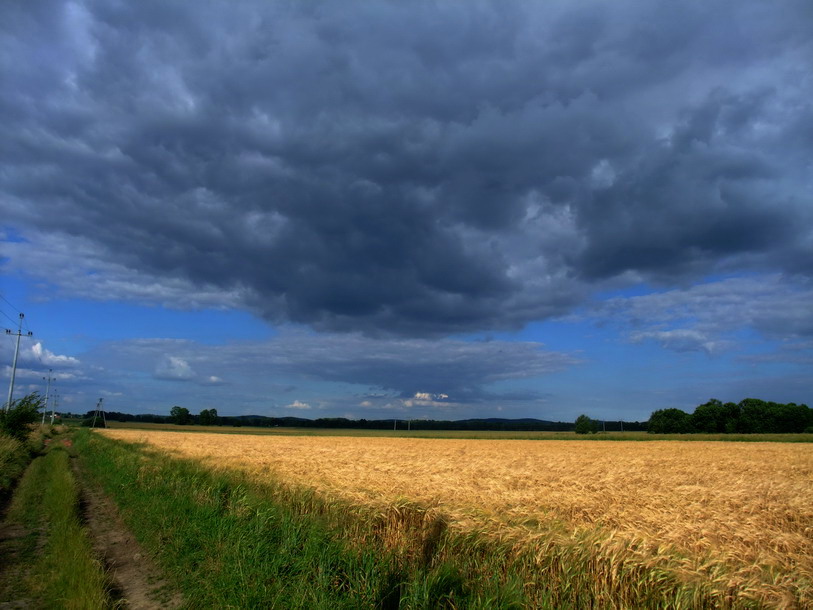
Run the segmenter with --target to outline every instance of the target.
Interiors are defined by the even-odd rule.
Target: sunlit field
[[[623,442],[496,440],[234,435],[117,429],[103,432],[112,438],[141,442],[218,467],[229,467],[317,489],[325,495],[375,507],[406,500],[420,503],[450,516],[454,528],[516,540],[517,545],[536,545],[556,531],[563,540],[588,533],[601,556],[623,555],[654,566],[665,560],[687,580],[711,579],[721,588],[747,590],[753,598],[780,605],[811,601],[810,583],[813,576],[813,446],[805,443]]]

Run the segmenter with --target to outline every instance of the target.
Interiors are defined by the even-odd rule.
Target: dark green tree
[[[581,434],[596,433],[598,430],[598,422],[583,414],[578,416],[575,422],[575,430],[576,434]]]
[[[813,424],[813,412],[806,404],[798,405],[794,403],[790,403],[778,406],[782,407],[777,415],[777,425],[780,432],[787,432],[794,433],[802,432]]]
[[[813,423],[813,414],[807,405],[797,405],[793,403],[783,404],[763,401],[759,399],[748,398],[741,401],[738,406],[739,414],[739,419],[736,431],[746,433],[796,433],[804,431],[807,427]]]
[[[731,419],[732,413],[729,413],[728,404],[724,405],[720,400],[714,399],[710,399],[707,403],[697,406],[690,418],[692,427],[695,432],[704,433],[725,433],[727,424]]]
[[[214,409],[203,409],[200,413],[198,419],[200,425],[216,425],[218,422],[218,417],[217,410],[213,408]]]
[[[691,419],[688,413],[676,408],[668,408],[654,411],[651,415],[647,427],[648,433],[661,434],[688,433],[692,431]]]
[[[39,411],[43,405],[43,398],[35,392],[14,401],[13,401],[8,410],[0,409],[0,432],[16,438],[20,440],[25,440],[30,432],[30,425],[39,419]]]
[[[170,412],[170,418],[173,423],[180,425],[187,424],[191,420],[189,409],[175,405]]]

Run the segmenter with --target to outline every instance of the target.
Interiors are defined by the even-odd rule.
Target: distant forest
[[[724,403],[714,398],[699,406],[691,413],[675,408],[655,410],[647,422],[592,420],[592,430],[609,432],[630,431],[645,431],[655,434],[678,434],[699,433],[722,434],[777,433],[794,433],[813,432],[813,410],[804,404],[788,403],[784,404],[749,398],[737,403]],[[271,417],[255,415],[233,416],[218,416],[216,409],[205,409],[197,416],[184,407],[174,406],[169,415],[133,414],[110,411],[105,413],[107,420],[125,422],[192,424],[228,426],[322,428],[335,429],[418,430],[507,431],[574,431],[576,423],[550,421],[535,419],[506,419],[496,418],[456,420],[394,419],[367,419],[327,418],[310,419],[295,417]],[[89,426],[95,411],[88,411],[83,417]]]
[[[218,416],[215,409],[204,410],[198,415],[192,414],[184,407],[173,407],[171,414],[167,416],[150,414],[132,414],[109,411],[105,413],[106,419],[112,421],[128,422],[192,424],[228,426],[320,428],[333,429],[409,430],[512,431],[574,431],[574,422],[560,422],[532,419],[502,419],[498,418],[455,420],[397,419],[376,420],[337,418],[326,418],[310,419],[294,417],[271,417],[254,415],[234,416]],[[645,431],[645,423],[620,421],[599,422],[599,428],[608,432],[627,431]],[[90,411],[82,416],[87,424],[92,420],[95,411]]]
[[[647,424],[647,431],[656,434],[692,433],[737,433],[741,434],[758,433],[792,433],[813,432],[813,410],[804,404],[798,405],[794,403],[784,404],[749,398],[737,403],[723,403],[717,399],[713,399],[695,408],[694,412],[690,414],[675,408],[653,411]]]

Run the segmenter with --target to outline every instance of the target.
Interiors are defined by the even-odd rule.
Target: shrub
[[[4,433],[20,440],[25,440],[30,431],[29,426],[39,418],[39,411],[43,405],[43,400],[38,393],[35,392],[15,401],[13,401],[9,408],[0,412],[0,432]]]

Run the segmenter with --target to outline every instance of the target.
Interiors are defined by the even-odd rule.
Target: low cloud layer
[[[277,323],[294,321],[322,331],[357,331],[372,336],[421,337],[520,327],[530,321],[567,314],[598,290],[646,281],[663,288],[690,286],[714,274],[783,274],[783,282],[804,291],[813,268],[813,208],[810,204],[812,14],[808,2],[631,2],[285,3],[194,4],[83,2],[5,3],[0,10],[2,33],[0,107],[0,199],[3,272],[43,277],[63,295],[157,303],[179,308],[238,307]],[[420,372],[429,383],[411,388],[392,370],[376,375],[371,361],[360,375],[352,363],[330,362],[326,371],[409,392],[446,392],[430,365]],[[685,327],[681,338],[672,327],[642,329],[637,337],[680,349],[707,343],[703,328]],[[804,315],[753,319],[766,333],[810,324]],[[158,377],[185,379],[184,368],[169,361],[151,371]],[[459,345],[448,356],[465,358]]]
[[[317,382],[348,384],[359,387],[364,393],[385,392],[385,396],[403,398],[419,403],[451,400],[457,403],[475,403],[500,397],[492,388],[500,382],[540,378],[576,365],[580,360],[574,355],[547,350],[541,344],[498,341],[478,342],[414,339],[380,341],[360,334],[344,335],[327,334],[318,336],[293,331],[263,343],[235,343],[223,346],[208,346],[193,341],[156,339],[119,342],[98,347],[87,356],[91,361],[101,363],[113,370],[141,371],[161,380],[208,384],[216,372],[217,385],[226,385],[231,392],[248,378],[273,391],[268,400],[295,390],[298,384]],[[532,395],[506,396],[507,400],[532,399]],[[288,400],[289,408],[307,408],[301,405],[296,407],[297,400]],[[282,384],[293,382],[293,387],[281,391]],[[251,391],[263,393],[255,386]]]
[[[665,347],[679,351],[703,351],[712,354],[737,346],[733,338],[744,329],[755,331],[764,337],[790,344],[808,345],[813,335],[813,281],[799,278],[790,278],[775,274],[725,279],[689,287],[633,297],[622,297],[610,299],[596,306],[590,314],[597,320],[610,320],[629,333],[633,341],[655,340]]]

